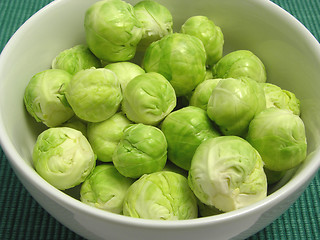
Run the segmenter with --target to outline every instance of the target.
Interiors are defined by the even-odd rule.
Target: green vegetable
[[[72,117],[74,113],[66,99],[65,95],[66,87],[69,83],[72,77],[72,75],[67,72],[63,70],[57,69],[49,69],[38,73],[33,76],[30,80],[25,90],[24,95],[24,103],[28,112],[37,122],[41,122],[50,127],[55,127],[60,125],[65,122]]]
[[[139,218],[161,220],[175,220],[192,219],[197,217],[198,213],[196,198],[190,189],[186,178],[179,174],[167,171],[162,171],[144,175],[130,186],[124,201],[123,210],[123,215]]]
[[[192,160],[188,178],[189,184],[194,193],[201,202],[209,206],[213,206],[221,211],[226,212],[238,209],[247,206],[265,198],[267,194],[267,180],[263,168],[263,163],[259,154],[248,142],[241,138],[236,136],[222,136],[209,139],[200,144],[195,153]]]
[[[129,81],[130,81],[135,77],[144,73],[146,72],[138,65],[130,62],[118,62],[116,63],[112,63],[105,66],[105,68],[110,70],[114,72],[116,75],[120,83],[123,92]]]
[[[100,161],[105,162],[112,162],[112,157],[115,150],[123,135],[124,130],[131,122],[125,117],[123,113],[119,112],[114,115],[108,119],[100,122],[94,123],[88,123],[88,127],[87,131],[88,139],[95,153]]]
[[[123,97],[122,110],[126,115],[128,119],[136,123],[142,123],[152,125],[156,125],[162,120],[173,110],[176,105],[176,97],[175,92],[173,88],[167,80],[161,75],[157,73],[153,72],[154,73],[148,73],[142,74],[136,77],[129,82],[124,91]]]
[[[153,126],[149,125],[145,125],[140,123],[131,125],[124,130],[123,136],[120,141],[114,152],[113,157],[113,162],[118,171],[124,176],[134,178],[138,178],[144,174],[150,173],[162,170],[166,164],[167,156],[167,142],[165,137],[161,130]]]
[[[95,69],[94,67],[90,69],[82,70],[75,74],[71,80],[66,90],[66,95],[67,99],[75,113],[80,119],[91,122],[98,122],[106,120],[115,114],[119,108],[122,98],[122,94],[119,81],[114,73],[108,69],[102,68]]]
[[[66,127],[56,127],[54,128],[50,128],[42,132],[38,137],[33,150],[33,163],[36,170],[39,174],[42,177],[49,183],[55,187],[62,190],[70,188],[80,184],[85,180],[94,169],[96,162],[96,156],[93,152],[91,147],[88,141],[80,131]]]
[[[218,131],[213,127],[213,124],[208,117],[205,110],[193,106],[189,106],[184,108],[180,109],[169,114],[161,124],[161,129],[166,137],[168,144],[168,156],[169,160],[178,166],[188,171],[190,167],[191,160],[197,147],[204,141],[210,138],[216,137],[220,135]]]
[[[52,68],[55,69],[62,69],[68,72],[73,75],[79,71],[84,69],[88,69],[89,68],[94,67],[98,68],[101,67],[101,63],[99,59],[94,55],[86,45],[77,45],[69,49],[67,49],[61,52],[56,56],[52,62]]]
[[[213,21],[209,19],[205,16],[193,16],[188,18],[181,28],[181,32],[187,34],[194,36],[200,39],[204,45],[206,51],[207,59],[206,64],[212,66],[219,60],[221,59],[223,53],[224,37],[220,27],[216,26]]]
[[[209,99],[213,90],[217,85],[221,79],[207,79],[198,85],[193,92],[190,99],[190,105],[198,107],[206,111],[207,109],[207,105],[209,101]]]
[[[252,79],[260,83],[266,82],[266,72],[265,67],[263,63],[255,54],[248,50],[237,50],[230,53],[224,56],[213,66],[212,72],[214,78],[234,78],[247,77]]]
[[[166,35],[171,34],[173,31],[172,26],[173,28],[173,21],[172,16],[170,12],[166,7],[162,5],[157,2],[149,0],[144,0],[146,1],[141,1],[137,3],[134,7],[134,11],[137,18],[143,25],[143,33],[142,38],[139,45],[143,50],[151,44],[151,43],[160,39]]]
[[[306,158],[307,152],[307,144],[304,124],[301,118],[289,111],[276,108],[268,108],[256,116],[250,123],[247,138],[250,144],[258,150],[265,164],[265,168],[275,171],[284,171],[297,166]]]
[[[162,74],[171,84],[175,90],[177,96],[187,95],[201,82],[204,80],[206,73],[206,54],[205,49],[200,39],[190,35],[179,33],[174,33],[165,36],[161,39],[151,44],[147,49],[144,56],[143,65],[146,72],[156,72]]]
[[[141,39],[143,31],[142,29],[142,25],[136,17],[132,6],[124,1],[118,0],[103,0],[92,4],[85,14],[84,24],[87,44],[92,52],[100,59],[108,62],[125,61],[132,59],[135,54],[137,45]]]
[[[124,199],[128,189],[131,185],[133,183],[133,179],[127,178],[120,174],[112,164],[105,164],[96,166],[92,173],[85,181],[81,186],[80,193],[80,200],[86,204],[90,205],[94,207],[115,213],[122,214],[123,204]]]
[[[213,90],[207,106],[207,113],[210,119],[217,124],[224,135],[231,135],[244,136],[246,133],[250,122],[256,114],[265,109],[266,106],[264,92],[261,86],[256,82],[248,78],[234,79],[235,78],[222,79]]]
[[[295,94],[289,91],[281,89],[280,87],[270,83],[262,83],[266,98],[266,108],[275,107],[280,109],[284,109],[288,110],[297,115],[300,115],[300,103],[299,99],[296,98]]]

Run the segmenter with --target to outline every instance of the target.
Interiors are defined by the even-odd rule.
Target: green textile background
[[[19,181],[12,170],[3,152],[0,147],[0,239],[84,239],[62,225],[47,213],[30,195]],[[271,224],[264,229],[249,238],[250,240],[261,239],[320,239],[320,170],[302,195],[287,211]],[[50,3],[52,0],[0,0],[0,52],[4,48],[6,44],[17,29],[33,14],[41,8]],[[320,0],[272,0],[277,4],[289,12],[305,25],[316,38],[320,41]]]

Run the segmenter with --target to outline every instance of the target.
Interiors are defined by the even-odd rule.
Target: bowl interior
[[[290,175],[276,185],[269,191],[273,192],[298,176],[307,181],[308,177],[301,176],[306,173],[311,174],[319,168],[320,162],[318,158],[312,157],[317,151],[320,141],[320,125],[316,124],[320,121],[320,96],[317,91],[320,87],[320,48],[318,43],[302,25],[290,15],[269,1],[257,0],[238,1],[234,0],[201,0],[193,1],[178,0],[172,1],[158,0],[171,11],[174,18],[174,31],[179,31],[181,26],[188,17],[196,15],[206,15],[222,29],[225,39],[224,54],[234,50],[247,49],[255,53],[264,63],[267,70],[268,82],[274,83],[285,89],[294,92],[301,102],[301,116],[305,123],[307,135],[309,159],[296,170],[291,171]],[[83,22],[85,10],[95,1],[79,0],[57,0],[43,9],[26,22],[16,33],[9,42],[0,57],[0,138],[1,144],[12,165],[26,176],[36,176],[37,174],[32,168],[32,150],[37,136],[45,127],[41,124],[37,123],[29,116],[24,107],[23,100],[24,89],[32,76],[38,72],[50,68],[52,59],[61,51],[77,44],[85,42]],[[133,4],[139,1],[127,1]]]

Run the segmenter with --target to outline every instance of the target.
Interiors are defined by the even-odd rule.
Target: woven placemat
[[[84,239],[65,227],[48,214],[30,195],[16,177],[7,160],[2,150],[0,148],[0,239],[76,239]],[[287,211],[271,224],[264,229],[249,238],[250,240],[261,239],[320,239],[320,228],[319,224],[320,220],[320,170],[305,191],[300,197]],[[0,0],[0,50],[2,50],[7,42],[16,30],[33,14],[38,10],[51,2],[51,0]],[[319,41],[320,37],[320,0],[274,0],[273,2],[277,4],[289,12],[304,24]]]

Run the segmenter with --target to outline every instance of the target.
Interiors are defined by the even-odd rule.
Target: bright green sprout
[[[33,76],[29,82],[25,90],[24,95],[24,103],[28,112],[37,122],[41,122],[50,127],[55,127],[60,125],[70,119],[75,114],[67,101],[65,95],[66,87],[69,83],[72,77],[72,75],[67,72],[63,70],[57,69],[49,69],[38,73]]]
[[[120,0],[103,0],[95,3],[86,11],[85,15],[84,24],[87,44],[92,52],[100,59],[107,62],[126,61],[132,59],[135,55],[137,46],[142,36],[143,31],[141,22],[136,17],[132,6],[127,2]]]
[[[124,199],[126,195],[128,189],[135,180],[122,176],[116,169],[112,164],[103,164],[95,167],[92,173],[85,181],[81,186],[80,193],[80,200],[86,204],[101,209],[118,214],[122,214],[123,204]]]
[[[168,143],[168,156],[169,160],[178,166],[186,170],[189,170],[192,158],[198,146],[204,141],[210,138],[220,136],[220,134],[213,126],[213,124],[208,117],[205,110],[197,107],[192,106],[188,106],[173,112],[169,114],[161,124],[161,129],[165,135]]]
[[[125,117],[123,113],[119,112],[108,119],[100,122],[94,123],[88,123],[87,131],[88,139],[98,159],[103,162],[112,162],[112,157],[115,150],[123,135],[124,130],[131,122]]]
[[[266,72],[265,67],[263,63],[255,54],[248,50],[237,50],[230,53],[224,56],[213,66],[212,72],[214,78],[234,78],[247,77],[252,79],[260,83],[266,82]]]
[[[153,42],[158,40],[167,35],[173,32],[172,26],[173,28],[173,21],[172,16],[169,10],[164,6],[155,1],[145,0],[146,1],[141,1],[134,5],[134,11],[137,18],[143,25],[143,33],[142,38],[139,44],[140,49],[144,49],[147,47]]]
[[[157,41],[152,43],[147,49],[144,56],[143,65],[146,72],[156,72],[162,74],[171,84],[175,90],[177,96],[189,95],[196,86],[204,80],[206,73],[206,54],[205,49],[200,39],[190,35],[179,33],[174,33],[168,35]]]
[[[205,16],[193,16],[188,18],[181,28],[181,32],[187,34],[194,36],[200,39],[205,47],[207,58],[206,65],[212,66],[221,59],[223,53],[224,37],[220,27],[215,25],[213,21],[209,19]]]
[[[90,122],[98,122],[103,121],[111,117],[118,111],[122,98],[122,94],[120,84],[115,74],[110,70],[103,68],[92,68],[90,69],[82,70],[75,74],[71,80],[66,90],[66,95],[67,99],[75,113],[80,119]]]
[[[52,62],[52,68],[55,69],[62,69],[68,72],[73,75],[79,71],[85,69],[87,69],[93,67],[97,68],[101,67],[101,61],[92,53],[88,47],[88,46],[84,45],[80,44],[82,45],[77,45],[69,49],[67,49],[61,52],[56,56]]]
[[[167,142],[165,137],[163,133],[160,129],[150,125],[146,125],[139,123],[141,124],[134,124],[129,126],[124,130],[124,134],[114,152],[113,157],[113,162],[118,171],[124,176],[134,178],[138,178],[144,174],[160,171],[164,168],[167,160]]]
[[[284,171],[296,167],[306,158],[307,152],[307,146],[305,128],[304,124],[301,118],[289,111],[272,107],[263,111],[252,120],[249,126],[248,134],[246,138],[252,146],[256,148],[260,154],[265,164],[265,168],[275,171]]]
[[[128,119],[136,123],[140,123],[152,125],[157,125],[161,121],[173,110],[176,105],[176,97],[175,92],[173,88],[167,80],[161,75],[157,73],[153,72],[139,75],[130,81],[126,87],[123,95],[122,110],[126,115]]]
[[[124,215],[138,218],[160,220],[177,220],[192,219],[198,216],[197,202],[195,197],[188,185],[187,179],[180,174],[168,171],[162,171],[144,175],[130,186],[124,201],[123,212]]]

